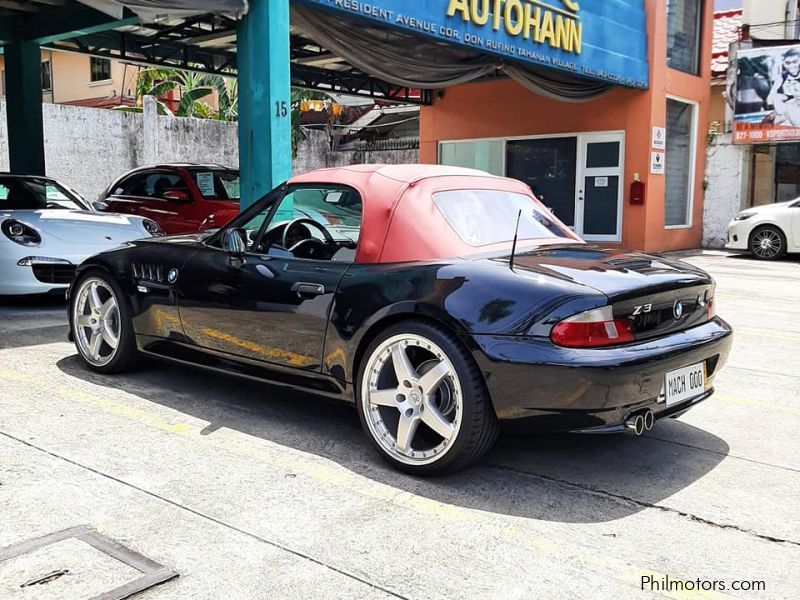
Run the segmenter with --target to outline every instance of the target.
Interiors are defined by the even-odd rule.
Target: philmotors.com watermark
[[[655,577],[651,575],[642,575],[641,580],[641,587],[642,591],[665,592],[693,592],[704,591],[708,592],[739,591],[761,592],[766,591],[766,582],[757,580],[738,580],[732,581],[697,579],[693,580],[674,579],[667,576]]]

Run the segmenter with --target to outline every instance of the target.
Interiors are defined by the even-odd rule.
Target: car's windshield
[[[238,201],[240,198],[240,177],[238,171],[231,169],[195,169],[191,171],[192,177],[203,198],[210,200],[234,200]]]
[[[75,194],[51,180],[40,178],[0,177],[0,210],[34,210],[47,208],[62,209],[76,209],[85,210],[89,209]]]
[[[575,239],[569,229],[560,222],[550,213],[536,204],[533,199],[523,194],[494,190],[457,190],[433,194],[434,202],[450,225],[464,242],[471,246],[479,247],[513,241],[519,216],[519,241],[528,240]]]

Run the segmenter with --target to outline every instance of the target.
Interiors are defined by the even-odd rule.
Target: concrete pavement
[[[687,260],[709,270],[718,280],[718,312],[738,330],[731,361],[717,379],[718,394],[677,421],[663,422],[644,438],[559,436],[502,439],[483,464],[451,477],[422,481],[392,471],[371,451],[352,408],[190,369],[155,364],[129,376],[105,377],[86,371],[65,339],[64,307],[54,300],[0,305],[0,548],[82,523],[179,573],[180,577],[141,594],[140,598],[628,598],[795,598],[800,584],[800,521],[797,516],[800,481],[800,304],[800,266],[795,260],[769,264],[708,252]],[[78,552],[52,555],[53,570],[72,569],[50,583],[22,588],[20,579],[45,565],[0,567],[0,598],[75,598],[76,583],[93,580]],[[641,589],[642,580],[723,581],[725,588],[700,593]],[[733,591],[733,581],[764,581],[765,591]]]

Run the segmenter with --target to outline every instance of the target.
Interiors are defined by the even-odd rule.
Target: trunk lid
[[[713,302],[715,283],[706,272],[680,260],[661,256],[584,246],[570,246],[529,252],[515,257],[514,268],[520,275],[531,274],[546,275],[582,285],[605,294],[613,308],[614,318],[630,320],[637,340],[649,339],[689,328],[707,321],[709,317],[709,304]],[[508,261],[508,257],[494,260]]]

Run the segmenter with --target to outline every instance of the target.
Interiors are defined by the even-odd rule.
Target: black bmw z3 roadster
[[[450,472],[476,461],[490,449],[501,425],[521,430],[643,434],[663,418],[678,416],[713,394],[713,380],[729,356],[732,329],[715,314],[715,285],[708,273],[674,259],[597,248],[586,244],[555,218],[523,183],[471,170],[434,166],[370,166],[313,171],[278,187],[219,230],[188,236],[150,238],[93,256],[78,268],[69,293],[70,336],[87,367],[106,374],[130,370],[141,356],[150,356],[277,384],[355,403],[365,432],[378,452],[394,466],[418,475]]]

